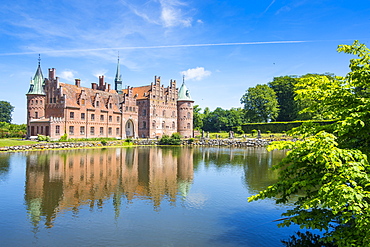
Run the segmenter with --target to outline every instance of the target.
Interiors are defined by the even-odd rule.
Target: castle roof
[[[31,78],[30,86],[29,90],[27,94],[34,94],[45,95],[44,88],[44,83],[45,83],[44,79],[40,65],[40,63],[39,61],[38,67],[36,71],[35,75],[32,80]]]
[[[190,93],[186,86],[184,80],[179,90],[178,95],[178,101],[193,101],[191,97]]]
[[[82,87],[78,87],[75,85],[64,83],[59,83],[62,90],[62,94],[66,94],[66,107],[80,107],[79,101],[83,98],[85,99],[85,105],[87,109],[97,109],[94,105],[97,94],[100,99],[99,101],[103,104],[100,107],[101,109],[108,108],[109,99],[112,99],[112,107],[114,111],[119,111],[119,105],[116,104],[121,102],[120,95],[114,90],[104,91],[91,89],[91,88]]]

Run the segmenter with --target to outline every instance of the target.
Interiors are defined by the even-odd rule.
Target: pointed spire
[[[119,59],[120,61],[119,53],[118,51],[117,72],[116,70],[115,82],[114,80],[115,84],[115,89],[117,92],[121,92],[122,90],[122,82],[120,70],[120,66]]]
[[[27,94],[38,94],[45,95],[44,88],[45,83],[43,75],[40,64],[41,60],[40,55],[39,53],[38,63],[38,67],[36,71],[35,75],[32,80],[31,78],[30,86],[29,90]]]

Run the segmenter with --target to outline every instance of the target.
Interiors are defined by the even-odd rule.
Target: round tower
[[[180,135],[186,138],[190,138],[193,137],[193,106],[194,100],[191,99],[190,93],[185,84],[183,79],[183,82],[180,88],[178,93],[177,108],[177,117],[178,115],[177,122],[177,130]]]
[[[40,64],[40,57],[39,62],[37,70],[33,79],[31,79],[30,86],[28,93],[26,94],[27,98],[27,139],[31,136],[35,136],[40,133],[38,133],[38,126],[31,125],[31,122],[37,121],[37,119],[44,118],[45,114],[45,100],[46,98],[44,89],[45,83],[41,69]]]

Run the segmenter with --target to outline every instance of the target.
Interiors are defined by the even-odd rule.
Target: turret
[[[30,120],[34,120],[44,118],[45,114],[45,101],[46,97],[44,89],[45,85],[45,80],[43,77],[43,75],[40,64],[41,60],[39,56],[39,60],[37,69],[34,77],[31,79],[30,86],[28,93],[26,94],[27,98],[27,123],[29,129],[30,124],[29,126]],[[35,131],[33,134],[30,128],[27,132],[27,137],[38,134]]]
[[[178,119],[177,118],[178,123],[177,128],[178,126],[178,131],[180,135],[186,138],[194,137],[193,136],[193,106],[194,100],[191,99],[190,93],[185,84],[184,78],[183,77],[183,82],[179,90],[178,95],[177,103]]]

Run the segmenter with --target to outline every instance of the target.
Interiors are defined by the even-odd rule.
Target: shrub
[[[64,141],[67,141],[68,140],[68,136],[66,132],[63,136],[62,135],[60,139],[58,140],[62,142]]]
[[[39,134],[37,139],[39,140],[37,141],[45,141],[49,142],[50,141],[50,137],[49,136],[41,135]]]
[[[180,145],[181,143],[181,135],[178,133],[173,133],[171,136],[171,137],[167,135],[163,135],[161,139],[159,140],[159,144],[162,145]]]

